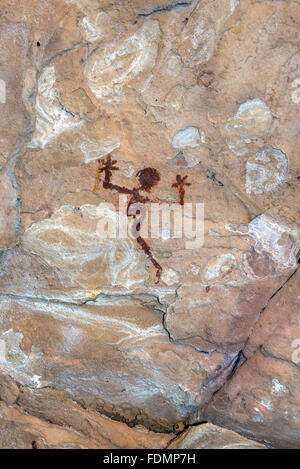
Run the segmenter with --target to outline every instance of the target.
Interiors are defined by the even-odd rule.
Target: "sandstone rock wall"
[[[298,1],[210,0],[95,0],[0,0],[0,395],[0,447],[172,448],[215,447],[300,447],[300,336],[298,263],[300,246],[299,207],[300,6]],[[147,240],[151,256],[135,238],[101,238],[98,227],[114,224],[119,198],[118,187],[158,203],[204,203],[204,243],[191,249],[183,238],[174,238],[162,229],[159,237]],[[155,170],[157,184],[151,190],[138,179],[145,166]],[[109,154],[113,161],[112,187],[106,184],[102,170]],[[180,177],[185,182],[185,193],[180,192]]]

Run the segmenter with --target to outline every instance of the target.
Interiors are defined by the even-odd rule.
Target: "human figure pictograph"
[[[111,182],[113,171],[116,171],[120,169],[116,166],[117,160],[112,160],[111,155],[108,155],[104,161],[98,159],[99,165],[97,170],[96,179],[94,190],[98,190],[101,182],[101,174],[104,173],[103,188],[106,189],[113,189],[120,193],[131,195],[127,205],[127,215],[136,218],[138,212],[130,214],[130,207],[134,204],[145,204],[148,202],[162,202],[155,199],[155,200],[146,195],[141,194],[144,192],[150,194],[152,188],[158,184],[160,180],[160,174],[155,168],[147,167],[137,172],[136,176],[139,182],[139,186],[131,189],[115,184]],[[142,237],[138,234],[135,238],[142,249],[156,269],[156,283],[159,283],[162,271],[162,267],[153,256],[150,247]],[[185,187],[191,184],[186,182],[187,176],[182,177],[177,174],[176,181],[171,187],[177,187],[179,192],[180,204],[184,205]],[[140,232],[141,228],[141,223],[139,222],[135,227],[136,232]]]
[[[192,185],[191,184],[187,182],[185,182],[187,178],[187,176],[182,177],[179,175],[177,175],[176,178],[176,183],[172,184],[172,187],[174,187],[178,188],[179,192],[180,201],[180,205],[184,205],[185,188],[183,187],[188,186]]]

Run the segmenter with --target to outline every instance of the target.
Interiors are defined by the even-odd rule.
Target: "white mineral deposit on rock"
[[[291,88],[293,89],[292,94],[292,100],[294,104],[299,104],[300,102],[300,78],[296,78],[291,84]]]
[[[269,131],[270,131],[273,120],[273,115],[270,109],[265,102],[258,98],[249,100],[240,105],[238,111],[233,117],[229,119],[225,127],[227,143],[230,149],[237,155],[241,156],[248,153],[250,144],[256,142],[260,139],[264,140],[267,136]]]
[[[199,131],[197,127],[190,126],[185,128],[179,129],[173,137],[172,142],[173,147],[176,148],[185,148],[189,147],[193,148],[198,146],[201,142],[201,139]]]
[[[257,248],[269,254],[279,266],[286,268],[295,266],[297,261],[296,255],[300,247],[300,232],[299,227],[288,225],[279,219],[273,217],[269,214],[264,214],[250,221],[248,234],[254,238]]]
[[[273,378],[272,381],[272,389],[271,391],[272,395],[278,396],[282,396],[286,394],[289,394],[289,391],[287,387],[283,384],[276,378]]]
[[[124,92],[124,87],[129,86],[136,87],[141,90],[150,74],[155,64],[156,60],[160,35],[160,29],[158,21],[149,19],[131,36],[122,41],[101,47],[92,54],[87,61],[85,68],[85,72],[89,85],[95,96],[99,98],[108,97],[115,99]]]
[[[60,99],[60,93],[54,86],[56,81],[55,68],[54,66],[48,66],[43,71],[38,81],[38,86],[36,102],[36,112],[37,114],[35,131],[32,138],[31,145],[33,147],[39,147],[43,148],[50,142],[62,133],[80,125],[83,122],[78,118],[67,111]]]
[[[53,214],[51,218],[32,225],[26,232],[23,239],[24,247],[30,250],[50,264],[61,269],[69,274],[86,289],[94,289],[102,285],[123,287],[130,289],[144,281],[143,264],[143,256],[130,238],[124,239],[105,238],[102,237],[97,226],[101,222],[109,227],[110,222],[114,223],[116,214],[113,210],[108,209],[101,212],[100,208],[88,205],[84,205],[77,210],[71,206],[63,206]]]
[[[166,284],[170,286],[171,285],[177,284],[179,282],[179,278],[178,274],[175,270],[171,269],[164,269],[162,274],[161,276],[161,280]]]
[[[104,32],[103,23],[108,19],[104,12],[100,13],[98,13],[95,17],[91,17],[85,16],[80,23],[80,27],[83,29],[85,36],[88,41],[93,42],[100,40],[104,37]]]
[[[186,88],[182,85],[176,85],[175,87],[170,90],[165,99],[165,103],[167,107],[176,109],[177,111],[180,110],[184,102],[184,98],[186,93]]]
[[[223,254],[211,260],[205,270],[203,278],[205,282],[209,284],[213,283],[217,281],[224,281],[224,277],[226,277],[232,270],[235,264],[235,258],[233,254],[227,253],[228,254]]]
[[[97,141],[89,139],[85,140],[80,144],[80,148],[84,156],[84,162],[87,163],[96,160],[105,156],[120,146],[120,140],[116,137],[107,137],[100,141]]]
[[[4,353],[0,365],[0,370],[5,373],[7,373],[17,381],[25,385],[35,387],[40,387],[41,385],[40,379],[43,376],[35,374],[37,370],[41,371],[42,370],[41,366],[43,354],[38,351],[34,345],[31,349],[31,352],[27,355],[22,349],[22,343],[24,339],[24,334],[13,329],[10,329],[0,334],[0,339],[2,346],[2,350]],[[4,305],[3,304],[5,310],[5,303]]]
[[[270,147],[265,147],[247,160],[246,167],[246,189],[247,193],[261,194],[272,191],[285,182],[286,182],[288,175],[288,158],[281,150]]]

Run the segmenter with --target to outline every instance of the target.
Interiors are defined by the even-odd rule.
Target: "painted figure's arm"
[[[132,190],[125,188],[127,187],[117,185],[109,182],[104,181],[103,183],[103,187],[106,189],[115,189],[117,192],[125,194],[132,194]]]
[[[180,204],[183,205],[184,203],[185,190],[185,186],[189,186],[192,184],[188,182],[186,182],[186,180],[188,176],[187,175],[183,177],[177,174],[176,178],[176,182],[172,184],[171,188],[172,187],[176,187],[178,189],[179,197]],[[152,196],[150,202],[162,204],[163,203],[173,203],[178,201],[173,201],[160,199],[154,196]]]
[[[115,166],[116,160],[112,160],[110,155],[109,154],[106,160],[102,166],[98,169],[99,174],[103,172],[104,172],[104,176],[103,187],[105,189],[115,189],[117,192],[127,194],[132,194],[132,190],[127,188],[123,186],[120,186],[111,182],[112,175],[112,171],[118,170],[119,168]]]

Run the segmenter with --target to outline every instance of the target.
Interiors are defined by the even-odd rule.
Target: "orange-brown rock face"
[[[242,431],[248,436],[263,440],[277,447],[299,447],[300,436],[299,413],[299,378],[300,346],[299,323],[300,319],[299,308],[299,272],[297,272],[269,303],[261,316],[247,342],[244,352],[246,361],[222,389],[216,394],[206,410],[206,414],[212,421],[227,425],[236,430]]]
[[[0,0],[0,448],[177,448],[300,447],[300,359],[299,276],[297,270],[300,246],[299,209],[299,141],[300,67],[299,40],[300,5],[296,2],[220,0],[147,1],[31,0]],[[196,232],[198,210],[203,222]]]
[[[232,431],[225,428],[219,427],[210,423],[204,423],[204,424],[188,427],[190,428],[173,440],[171,442],[168,446],[169,449],[265,449],[266,447],[258,442],[252,441]]]

